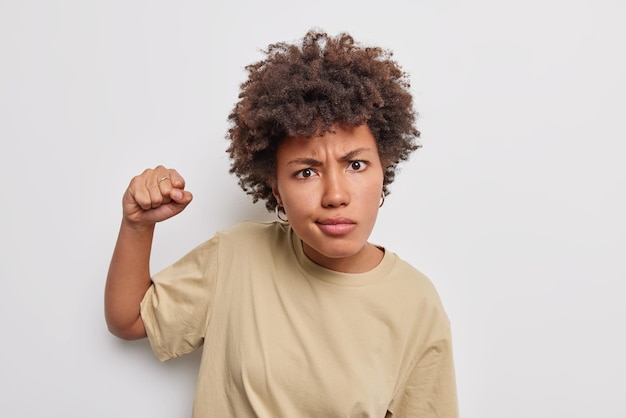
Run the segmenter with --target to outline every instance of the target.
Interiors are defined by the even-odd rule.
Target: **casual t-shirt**
[[[301,241],[288,224],[278,222],[264,223],[245,221],[219,233],[155,276],[141,306],[141,314],[154,352],[160,360],[170,359],[204,346],[193,410],[193,418],[263,417],[316,418],[325,417],[457,417],[457,406],[449,322],[435,288],[425,276],[390,251],[386,251],[380,264],[369,272],[357,274],[335,272],[315,264],[304,254]]]

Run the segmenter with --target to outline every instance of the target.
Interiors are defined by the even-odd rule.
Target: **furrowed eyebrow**
[[[296,158],[286,163],[286,165],[291,165],[293,164],[311,166],[318,166],[322,164],[321,161],[311,158]]]
[[[341,158],[342,161],[348,161],[352,160],[357,156],[362,153],[368,151],[370,151],[370,148],[361,147],[351,151],[347,153],[343,156]]]
[[[290,165],[294,164],[301,165],[312,166],[313,167],[322,165],[322,162],[318,160],[313,158],[304,157],[302,158],[297,158],[293,159],[286,163],[286,165]],[[353,150],[340,157],[340,161],[348,161],[352,160],[361,153],[372,150],[369,148],[362,147]]]

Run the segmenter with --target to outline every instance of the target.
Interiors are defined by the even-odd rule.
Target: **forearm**
[[[140,303],[151,284],[150,269],[150,256],[155,224],[178,214],[192,201],[192,194],[184,190],[186,181],[174,170],[158,166],[154,169],[147,169],[141,174],[132,179],[122,198],[123,218],[109,269],[105,290],[105,317],[109,330],[115,335],[124,339],[136,339],[146,337],[146,333],[140,313]]]
[[[107,277],[105,292],[105,317],[110,332],[123,339],[136,339],[145,337],[146,333],[140,314],[140,304],[151,283],[149,263],[154,229],[154,225],[134,225],[126,221],[122,221],[117,241],[112,258]]]

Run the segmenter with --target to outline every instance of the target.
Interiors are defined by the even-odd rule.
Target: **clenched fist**
[[[168,169],[160,165],[152,169],[147,169],[141,174],[132,179],[123,197],[123,216],[125,221],[137,225],[143,224],[150,225],[167,219],[176,215],[184,210],[191,201],[193,197],[191,193],[185,190],[185,180],[175,169]]]

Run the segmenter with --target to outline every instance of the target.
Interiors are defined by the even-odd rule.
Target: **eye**
[[[308,178],[314,176],[315,174],[314,170],[313,170],[310,168],[306,168],[295,173],[295,177],[298,178]]]
[[[367,163],[365,161],[359,160],[354,160],[356,161],[351,161],[349,164],[349,169],[353,171],[362,171],[367,167]]]

